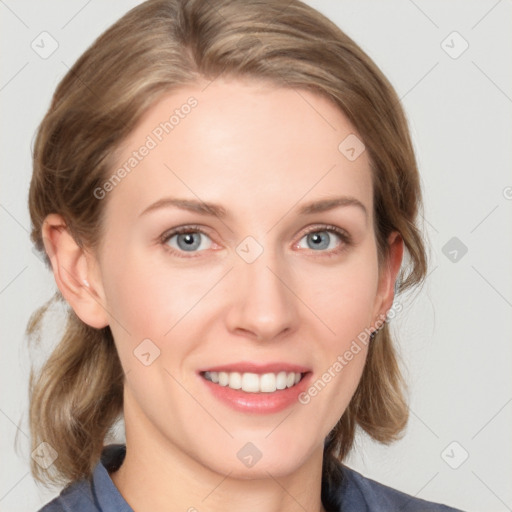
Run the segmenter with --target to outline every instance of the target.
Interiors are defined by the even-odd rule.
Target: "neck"
[[[325,512],[321,500],[321,489],[323,445],[290,474],[279,474],[278,468],[266,468],[252,477],[237,478],[227,465],[225,473],[211,469],[166,439],[159,432],[149,432],[136,426],[134,431],[127,426],[131,423],[126,421],[126,457],[120,468],[110,476],[123,497],[136,512],[213,512],[231,510],[278,512]]]

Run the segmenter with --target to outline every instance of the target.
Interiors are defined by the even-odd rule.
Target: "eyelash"
[[[337,234],[343,243],[341,247],[325,251],[320,251],[320,257],[332,257],[340,254],[348,249],[352,244],[351,236],[345,231],[333,225],[317,225],[309,227],[306,232],[302,235],[301,239],[311,233],[320,232],[324,231]],[[184,251],[177,251],[167,245],[167,242],[174,236],[178,234],[199,233],[203,234],[209,237],[208,233],[199,226],[195,225],[188,225],[175,228],[163,234],[160,238],[160,242],[164,247],[164,249],[179,257],[188,258],[198,257],[198,254],[190,253],[190,256],[183,256]],[[198,251],[199,253],[203,251]]]

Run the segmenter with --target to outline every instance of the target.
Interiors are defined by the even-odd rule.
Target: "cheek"
[[[365,252],[360,251],[352,256],[346,262],[335,269],[330,269],[317,274],[310,280],[309,291],[309,300],[312,308],[321,320],[334,331],[336,339],[343,340],[355,336],[366,327],[370,326],[373,320],[373,313],[378,285],[378,278],[377,261],[371,250]]]
[[[135,368],[140,369],[140,362],[136,358],[138,351],[145,353],[150,352],[152,358],[159,354],[162,345],[161,340],[166,331],[170,329],[174,322],[170,312],[175,310],[180,297],[175,293],[170,292],[172,285],[158,273],[152,264],[144,263],[145,259],[126,252],[126,258],[116,258],[113,252],[105,262],[104,278],[104,288],[108,311],[111,318],[110,325],[122,364],[126,372]]]
[[[185,340],[188,332],[186,328],[192,318],[196,318],[203,304],[211,304],[211,296],[209,302],[201,299],[218,279],[217,275],[207,270],[193,270],[167,266],[158,258],[151,259],[150,254],[138,255],[134,252],[121,260],[111,257],[105,267],[105,277],[104,286],[108,310],[111,317],[110,325],[125,371],[132,367],[135,361],[133,356],[141,343],[151,340],[161,352],[160,365],[167,358],[166,349],[172,339]],[[190,350],[194,344],[173,343],[173,355],[177,357],[180,350]]]
[[[141,253],[126,251],[126,257],[116,259],[112,253],[105,265],[105,293],[109,311],[115,319],[129,325],[140,334],[148,335],[159,331],[166,328],[158,320],[166,320],[168,330],[176,313],[176,308],[180,309],[183,303],[182,296],[187,293],[183,288],[183,281],[179,279],[179,272],[174,273],[164,269],[145,255]]]
[[[160,255],[124,250],[124,255],[109,253],[103,271],[107,308],[112,318],[111,326],[115,339],[119,341],[121,352],[133,352],[134,348],[146,338],[153,340],[161,349],[174,333],[181,332],[185,324],[200,315],[204,323],[222,312],[232,294],[219,291],[222,287],[214,287],[226,270],[222,266],[214,269],[198,266],[194,268],[167,265]],[[286,278],[300,299],[295,299],[297,308],[303,310],[302,300],[307,307],[302,315],[302,328],[315,331],[311,334],[324,345],[324,352],[331,359],[333,354],[343,350],[343,346],[371,324],[378,276],[375,248],[369,241],[352,251],[337,265],[324,265],[304,259],[292,261],[292,271]],[[169,334],[177,326],[176,332]]]

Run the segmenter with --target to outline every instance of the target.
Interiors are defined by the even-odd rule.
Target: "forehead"
[[[167,195],[198,199],[224,204],[230,209],[246,211],[251,208],[259,212],[264,208],[288,210],[293,204],[333,195],[355,195],[371,212],[372,204],[372,183],[368,156],[353,127],[341,111],[329,99],[302,89],[280,88],[264,82],[219,79],[188,87],[166,94],[150,108],[121,147],[111,175],[123,174],[109,192],[109,209],[122,210],[125,218],[138,214],[150,203]]]

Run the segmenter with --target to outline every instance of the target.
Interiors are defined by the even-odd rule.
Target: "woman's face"
[[[105,236],[99,252],[97,269],[110,325],[125,374],[125,416],[127,435],[158,456],[185,456],[219,473],[250,477],[286,474],[322,451],[324,439],[343,414],[359,382],[367,354],[365,331],[390,307],[389,292],[395,280],[386,272],[379,282],[373,221],[372,185],[368,155],[347,119],[328,100],[303,90],[281,89],[255,82],[216,80],[207,86],[190,87],[168,95],[151,108],[123,146],[110,180],[94,194],[105,203]],[[227,370],[209,377],[222,383],[207,382],[203,371]],[[298,376],[288,374],[301,373],[302,381],[284,390],[274,388],[296,383]],[[186,233],[172,233],[177,227],[186,228]]]

